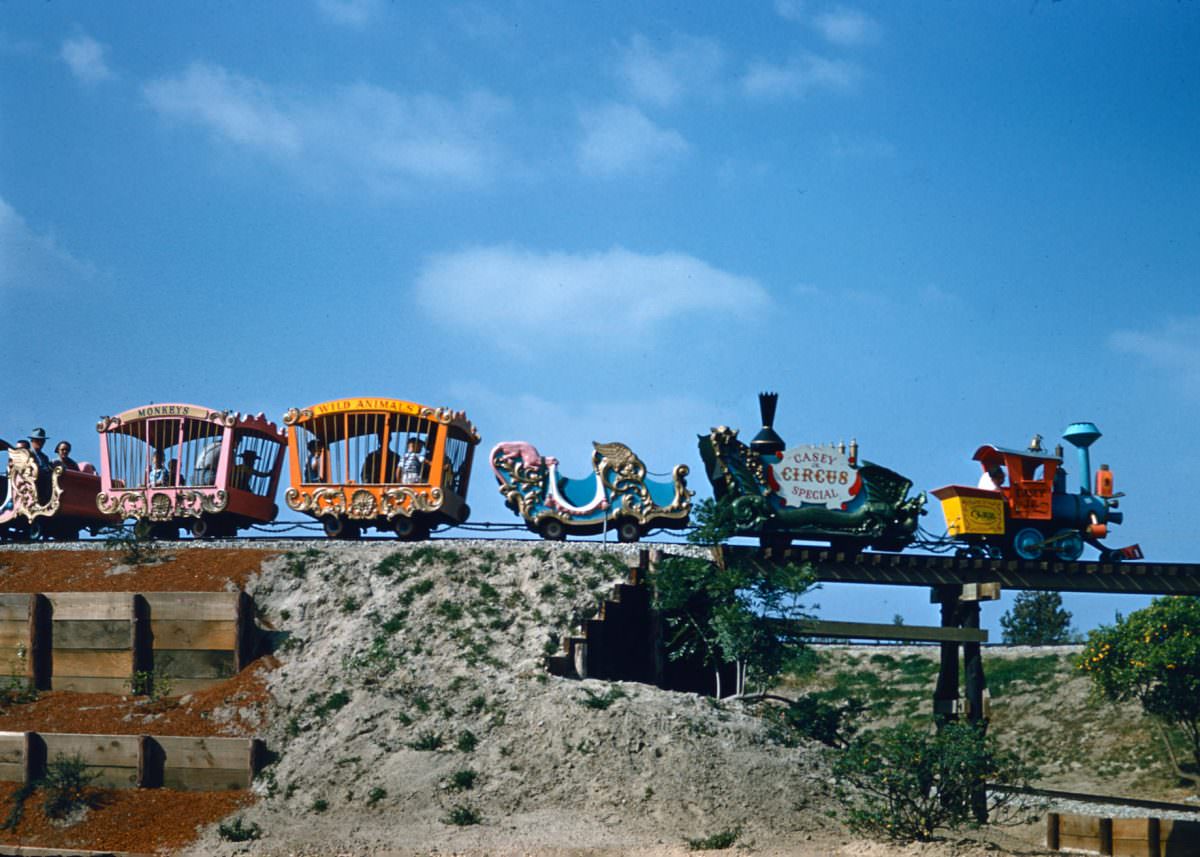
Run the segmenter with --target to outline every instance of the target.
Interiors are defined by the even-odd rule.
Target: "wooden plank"
[[[31,595],[24,593],[0,593],[0,620],[4,621],[27,622],[29,617],[30,601]]]
[[[1068,850],[1089,851],[1094,853],[1098,852],[1099,846],[1099,835],[1088,836],[1064,833],[1060,833],[1060,850]]]
[[[163,784],[164,788],[188,791],[216,791],[246,789],[251,786],[251,778],[248,767],[241,770],[223,769],[168,768],[163,770]]]
[[[0,763],[0,781],[23,783],[25,776],[25,768],[23,760],[20,764]]]
[[[48,761],[52,763],[59,754],[70,758],[77,754],[89,765],[136,769],[138,765],[139,736],[121,735],[102,735],[71,733],[39,733],[46,747]]]
[[[168,649],[235,650],[237,642],[237,623],[232,620],[215,620],[199,621],[177,620],[158,620],[150,622],[154,649]]]
[[[194,679],[222,679],[235,676],[235,654],[231,651],[191,650],[156,650],[154,652],[154,666],[156,670],[170,677]]]
[[[51,689],[70,691],[78,693],[104,693],[118,695],[127,695],[131,692],[130,687],[130,677],[118,678],[83,676],[54,676],[51,683]]]
[[[170,695],[178,696],[208,689],[225,680],[224,678],[187,678],[170,676]]]
[[[205,769],[227,769],[248,770],[253,739],[244,738],[156,736],[153,740],[161,747],[165,755],[165,763],[167,767]]]
[[[34,846],[0,845],[0,857],[154,857],[154,855],[140,852],[80,850],[76,849],[48,848]]]
[[[53,655],[53,678],[56,688],[58,678],[66,676],[75,677],[84,676],[109,678],[128,677],[132,674],[132,653],[129,649],[121,650],[54,650]]]
[[[53,620],[113,620],[120,619],[129,620],[133,618],[133,597],[131,593],[93,593],[89,592],[77,593],[58,592],[60,593],[46,593],[45,597],[51,602]]]
[[[10,764],[23,763],[25,755],[25,732],[0,732],[0,764]]]
[[[1063,813],[1060,818],[1060,829],[1063,835],[1098,837],[1100,819],[1097,817]]]
[[[148,604],[152,621],[188,620],[205,621],[236,620],[239,592],[182,593],[178,592],[150,592],[141,594]]]
[[[1148,823],[1148,818],[1114,818],[1112,822],[1112,834],[1114,839],[1132,839],[1144,841],[1147,835]]]
[[[869,623],[811,620],[778,620],[788,624],[799,632],[809,636],[820,636],[840,638],[859,638],[889,640],[966,642],[984,643],[989,639],[987,629],[959,628],[947,628],[936,626],[914,626],[879,623]]]
[[[121,789],[133,789],[138,787],[138,771],[137,767],[88,765],[88,773],[98,775],[92,782],[93,786],[102,788]]]
[[[62,650],[131,649],[133,629],[130,620],[57,620],[52,623],[52,646],[55,653]]]

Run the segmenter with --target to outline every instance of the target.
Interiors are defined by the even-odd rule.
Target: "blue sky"
[[[0,436],[14,437],[39,424],[89,458],[97,417],[151,401],[183,401],[269,414],[343,395],[387,395],[467,409],[485,440],[527,439],[582,474],[593,440],[625,440],[656,470],[691,463],[694,487],[706,494],[694,437],[717,423],[756,430],[758,390],[781,392],[777,429],[792,444],[856,437],[866,457],[908,474],[921,489],[975,479],[974,448],[984,442],[1020,447],[1036,430],[1052,441],[1072,420],[1092,419],[1104,432],[1093,461],[1112,465],[1128,518],[1113,542],[1140,542],[1151,559],[1200,560],[1194,540],[1200,472],[1195,427],[1200,420],[1200,108],[1200,4],[1172,2],[843,5],[812,0],[689,4],[512,2],[427,4],[321,0],[311,3],[0,2],[0,355],[5,361]],[[828,588],[817,597],[827,618],[935,622],[925,590]],[[1067,597],[1083,628],[1143,601]],[[477,520],[508,520],[483,467],[470,496]],[[1004,606],[984,609],[992,628]]]

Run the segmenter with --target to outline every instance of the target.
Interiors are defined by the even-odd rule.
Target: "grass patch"
[[[740,834],[740,828],[734,828],[725,830],[707,837],[696,839],[687,839],[688,848],[693,851],[722,850],[730,848],[736,841]]]

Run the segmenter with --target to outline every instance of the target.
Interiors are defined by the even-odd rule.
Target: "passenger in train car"
[[[255,468],[258,458],[258,453],[253,450],[245,450],[240,455],[240,463],[234,466],[231,477],[230,485],[234,488],[245,491],[251,491],[251,481],[253,477],[271,477],[271,471],[260,471]]]
[[[326,450],[324,442],[318,439],[311,439],[307,445],[307,456],[304,467],[304,482],[309,483],[323,483],[328,481],[325,471],[326,462],[325,458]]]
[[[381,482],[381,467],[386,468],[386,458],[388,451],[384,443],[384,433],[381,428],[378,435],[378,446],[365,457],[360,474],[362,484],[375,484]],[[384,473],[391,472],[384,469]]]
[[[49,474],[53,469],[53,465],[48,456],[44,453],[43,448],[47,439],[47,435],[44,428],[38,427],[33,429],[28,439],[31,453],[40,473]]]
[[[424,470],[428,460],[422,452],[422,442],[417,438],[408,438],[406,452],[402,455],[398,468],[398,482],[405,484],[417,484],[422,483]]]
[[[68,441],[63,440],[59,442],[55,449],[58,458],[54,463],[66,470],[80,470],[78,464],[70,457],[71,445]]]
[[[163,450],[157,449],[153,451],[152,460],[152,466],[149,475],[148,484],[152,487],[166,487],[172,484],[171,470],[165,465],[165,456]]]

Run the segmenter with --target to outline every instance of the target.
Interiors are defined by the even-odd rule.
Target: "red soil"
[[[80,592],[206,592],[227,590],[230,585],[241,590],[250,577],[258,572],[264,559],[279,555],[280,551],[251,548],[189,548],[174,544],[160,544],[153,549],[154,560],[147,564],[131,565],[122,549],[52,550],[0,550],[0,592],[17,593]]]

